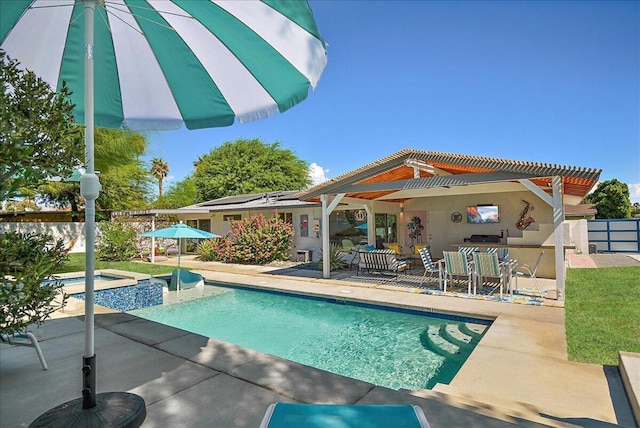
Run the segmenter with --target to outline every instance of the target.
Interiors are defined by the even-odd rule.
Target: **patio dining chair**
[[[428,247],[423,248],[419,249],[419,254],[423,263],[424,268],[425,272],[420,283],[421,286],[427,278],[427,274],[431,278],[434,273],[438,273],[438,284],[439,288],[442,288],[442,266],[440,262],[434,262],[431,256],[430,251]]]
[[[509,260],[509,248],[507,247],[498,248],[492,247],[488,247],[486,250],[487,253],[490,253],[497,254],[498,258],[500,261],[504,261]]]
[[[466,254],[462,252],[443,251],[445,268],[444,289],[445,293],[449,279],[453,283],[454,276],[461,276],[467,278],[468,294],[471,294],[472,280],[473,271],[472,267],[473,263],[468,260]],[[474,295],[476,291],[474,286]]]
[[[541,251],[533,267],[527,264],[521,263],[516,264],[512,274],[516,279],[516,291],[518,288],[518,278],[527,278],[531,279],[535,287],[541,295],[543,291],[537,279],[536,274],[545,251]]]
[[[473,253],[478,252],[480,251],[479,247],[475,247],[459,246],[458,248],[458,252],[460,252],[466,255],[468,260],[472,260],[473,256]]]
[[[500,264],[497,253],[487,253],[478,252],[473,253],[474,267],[474,272],[476,287],[484,288],[486,278],[491,278],[498,279],[498,284],[496,285],[490,284],[491,289],[489,294],[492,294],[495,290],[499,288],[501,299],[502,297],[508,271]]]

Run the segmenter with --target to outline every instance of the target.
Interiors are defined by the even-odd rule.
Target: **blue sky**
[[[601,180],[616,178],[630,185],[633,202],[640,202],[640,1],[480,1],[385,1],[311,0],[317,24],[328,46],[329,63],[316,89],[302,104],[274,117],[247,124],[197,131],[182,130],[149,134],[150,148],[147,160],[160,156],[170,165],[169,181],[180,180],[192,172],[195,159],[226,142],[242,138],[259,138],[268,143],[279,142],[311,165],[316,181],[331,178],[406,148],[598,168],[603,170]]]

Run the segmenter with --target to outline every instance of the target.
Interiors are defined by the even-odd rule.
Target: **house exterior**
[[[230,231],[231,222],[258,214],[268,216],[277,215],[294,225],[295,235],[291,258],[295,259],[299,251],[309,251],[313,260],[318,262],[322,249],[333,243],[346,246],[368,243],[379,247],[395,244],[406,254],[417,244],[428,244],[435,258],[441,257],[443,251],[466,245],[485,247],[508,247],[512,257],[522,262],[534,264],[541,250],[545,252],[545,259],[538,276],[556,279],[562,292],[564,285],[564,250],[577,245],[572,240],[573,228],[565,221],[565,207],[577,207],[598,181],[601,171],[589,168],[410,149],[405,149],[303,191],[283,191],[226,197],[174,210],[152,210],[139,213],[145,215],[173,214],[189,225],[220,234]],[[328,258],[323,261],[323,277],[330,277]]]
[[[579,204],[574,206],[570,205],[567,205],[564,207],[565,211],[565,220],[577,220],[581,219],[590,220],[595,220],[597,213],[597,209],[595,204]]]

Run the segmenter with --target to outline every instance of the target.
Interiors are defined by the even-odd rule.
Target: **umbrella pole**
[[[178,268],[177,285],[177,289],[179,292],[180,288],[180,267],[181,247],[181,238],[179,238],[178,241]]]
[[[93,54],[94,36],[94,14],[97,0],[83,0],[85,11],[85,58],[84,65],[85,97],[85,163],[86,171],[81,178],[80,185],[81,194],[85,199],[85,240],[86,244],[85,273],[85,343],[82,370],[83,378],[82,397],[59,405],[44,413],[31,423],[29,427],[87,427],[92,426],[115,427],[139,427],[146,417],[146,405],[142,398],[134,394],[123,392],[109,392],[96,395],[96,357],[94,353],[94,266],[95,244],[95,203],[101,187],[94,169],[94,72]],[[98,407],[97,401],[101,403]]]
[[[100,184],[94,168],[94,123],[93,80],[94,70],[93,55],[94,33],[93,29],[95,2],[86,2],[85,7],[85,74],[84,78],[85,92],[85,162],[86,174],[81,177],[81,194],[85,199],[85,234],[86,244],[85,277],[85,343],[83,363],[83,409],[95,408],[95,377],[94,330],[94,270],[95,248],[95,200],[99,196]]]

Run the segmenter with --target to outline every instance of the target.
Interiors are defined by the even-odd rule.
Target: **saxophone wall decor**
[[[522,200],[525,205],[525,207],[521,213],[519,219],[516,223],[517,229],[522,230],[528,228],[531,223],[535,222],[534,218],[533,218],[528,214],[534,210],[534,206],[528,201]]]

